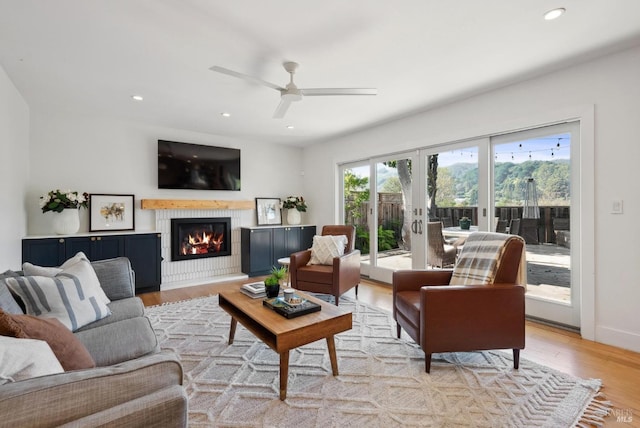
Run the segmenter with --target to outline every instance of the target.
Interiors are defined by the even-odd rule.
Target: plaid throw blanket
[[[499,262],[508,242],[513,239],[523,239],[516,235],[509,235],[497,233],[480,232],[471,234],[464,243],[463,249],[455,266],[450,283],[450,285],[469,285],[474,284],[481,285],[492,284],[499,266]],[[526,284],[526,264],[525,251],[523,251],[523,255],[521,259],[518,284]]]

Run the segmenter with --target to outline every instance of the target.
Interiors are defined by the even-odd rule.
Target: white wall
[[[595,242],[595,256],[593,298],[581,305],[592,312],[582,319],[593,323],[593,337],[598,341],[640,352],[640,318],[637,314],[640,300],[640,272],[636,267],[640,261],[640,228],[636,225],[639,208],[640,155],[640,46],[632,49],[431,110],[368,130],[309,147],[304,154],[306,192],[312,207],[310,222],[321,225],[335,222],[337,218],[336,199],[336,163],[438,144],[531,126],[541,125],[547,121],[565,119],[569,111],[582,111],[592,105],[595,109],[595,169],[587,163],[582,172],[595,181],[593,214],[595,218],[595,229],[581,231]],[[624,215],[610,214],[613,199],[624,199]]]
[[[276,144],[269,144],[259,141],[245,141],[221,136],[204,134],[76,113],[49,110],[45,111],[32,109],[31,124],[30,178],[26,199],[29,235],[52,234],[49,218],[38,209],[39,196],[56,188],[92,193],[134,194],[136,199],[135,225],[137,231],[155,230],[155,211],[140,210],[140,199],[150,198],[193,199],[252,200],[256,197],[285,197],[290,194],[301,194],[303,184],[299,178],[299,171],[284,166],[301,164],[302,149]],[[240,148],[241,152],[242,191],[161,190],[157,188],[157,139]],[[81,232],[88,232],[88,213],[85,209],[81,213]],[[255,213],[244,216],[251,225],[255,223]]]
[[[21,260],[21,240],[26,232],[26,216],[25,197],[29,172],[28,154],[29,150],[29,108],[2,68],[0,67],[0,157],[2,161],[0,168],[0,192],[2,196],[0,230],[0,272],[10,269],[16,270],[20,268]]]
[[[302,152],[300,148],[258,141],[247,141],[101,117],[82,113],[66,112],[53,109],[31,109],[30,169],[29,182],[24,199],[21,195],[15,199],[25,201],[27,220],[27,234],[31,236],[52,235],[51,219],[52,213],[43,214],[38,206],[40,196],[53,189],[71,189],[79,192],[135,195],[135,231],[157,231],[156,211],[140,209],[140,199],[252,200],[256,197],[281,197],[302,193],[303,183],[299,178],[300,170],[288,166],[301,164]],[[241,191],[161,190],[157,188],[157,139],[239,148],[241,152]],[[232,256],[217,260],[213,258],[200,261],[171,262],[167,256],[162,264],[162,290],[240,276],[240,247],[235,244]],[[232,235],[239,244],[240,227],[256,225],[255,209],[230,213],[234,219]],[[17,267],[20,260],[20,240],[24,235],[24,208],[19,215],[23,228],[17,233],[13,231],[14,244],[9,247],[18,255],[14,262]],[[89,213],[81,209],[81,232],[89,232]],[[200,267],[187,275],[169,275],[177,269],[196,265]],[[210,211],[200,211],[206,217]]]

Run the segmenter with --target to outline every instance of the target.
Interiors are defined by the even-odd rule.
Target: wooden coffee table
[[[289,364],[289,350],[322,339],[326,339],[333,375],[338,376],[338,367],[334,339],[334,335],[352,328],[352,316],[351,312],[302,293],[296,292],[301,296],[322,306],[320,311],[290,319],[285,318],[262,304],[262,299],[252,299],[239,291],[240,286],[235,286],[219,293],[219,306],[232,316],[229,337],[229,344],[233,343],[236,327],[238,322],[280,355],[280,400],[285,400],[286,396]]]

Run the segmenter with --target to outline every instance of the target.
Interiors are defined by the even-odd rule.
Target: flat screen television
[[[163,140],[158,140],[158,189],[189,189],[212,190],[230,190],[239,191],[241,187],[240,164],[240,149],[238,149],[177,142]]]

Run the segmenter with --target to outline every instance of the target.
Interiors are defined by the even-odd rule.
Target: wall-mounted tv
[[[239,191],[241,187],[240,166],[240,150],[231,148],[219,147],[162,140],[158,140],[158,189],[189,189],[212,190],[232,190]]]

